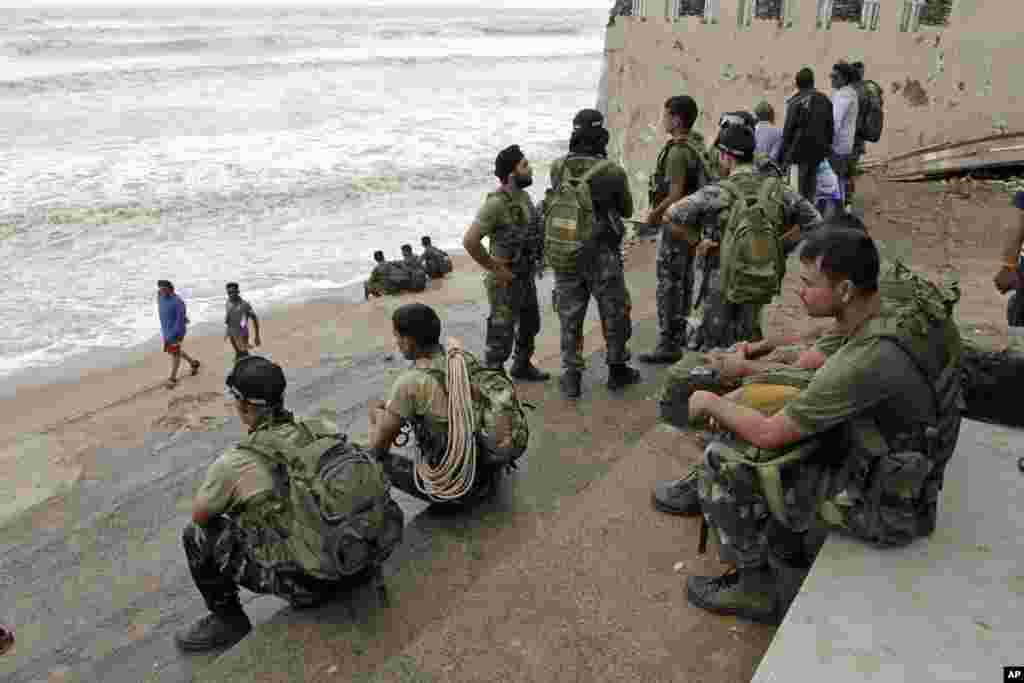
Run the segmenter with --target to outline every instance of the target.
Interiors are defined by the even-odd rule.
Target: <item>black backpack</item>
[[[858,117],[856,135],[864,141],[875,143],[879,141],[884,127],[884,100],[882,88],[877,82],[869,80],[861,82],[857,88],[858,98]]]

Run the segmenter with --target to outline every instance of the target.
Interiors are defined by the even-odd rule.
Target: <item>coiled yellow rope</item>
[[[420,492],[437,501],[454,501],[466,495],[472,488],[476,478],[477,446],[475,437],[476,427],[468,368],[461,348],[454,346],[447,352],[448,436],[447,450],[437,467],[433,467],[420,455],[414,468],[415,485]]]

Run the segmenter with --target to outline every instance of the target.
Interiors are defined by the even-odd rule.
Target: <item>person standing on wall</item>
[[[828,97],[814,88],[814,72],[809,68],[805,67],[796,73],[795,84],[798,90],[787,102],[781,153],[781,162],[784,167],[794,166],[797,178],[792,183],[802,196],[810,202],[815,201],[817,169],[821,161],[828,158],[832,150],[834,132],[833,107]]]
[[[464,235],[463,245],[469,255],[485,270],[484,283],[490,306],[490,314],[487,321],[485,363],[490,368],[502,368],[515,349],[515,358],[510,374],[513,378],[529,381],[546,381],[551,375],[535,367],[531,362],[535,337],[540,332],[540,316],[535,278],[537,264],[529,256],[535,249],[531,243],[535,209],[525,188],[532,184],[532,171],[528,161],[518,145],[512,145],[500,151],[495,160],[495,175],[501,182],[497,190],[488,194],[474,221]],[[484,237],[490,237],[490,253],[481,245]]]
[[[607,350],[608,377],[607,385],[610,390],[618,390],[640,381],[640,372],[626,364],[630,357],[627,344],[632,334],[630,296],[625,282],[621,249],[624,229],[621,219],[633,215],[633,203],[627,174],[621,166],[607,159],[608,130],[604,128],[604,116],[595,109],[583,109],[574,116],[568,155],[554,161],[551,170],[551,187],[544,202],[550,216],[561,217],[560,209],[568,200],[569,214],[589,214],[589,226],[574,226],[575,240],[547,243],[548,260],[554,272],[557,306],[561,330],[560,338],[563,373],[559,383],[562,396],[568,399],[579,398],[583,360],[581,355],[583,322],[592,295],[597,303]],[[589,198],[591,206],[580,206],[578,200],[583,182],[588,190],[581,194]],[[589,233],[584,241],[581,228]]]
[[[832,99],[833,109],[834,134],[830,164],[838,177],[843,195],[844,203],[849,201],[848,180],[851,174],[859,109],[858,96],[852,84],[855,79],[855,71],[849,63],[841,61],[834,65],[831,74],[831,80],[834,91]]]
[[[192,375],[197,375],[201,363],[184,352],[182,345],[186,333],[188,321],[185,302],[175,293],[174,287],[170,280],[158,280],[158,309],[164,346],[164,351],[172,356],[172,362],[170,375],[166,382],[166,386],[169,390],[177,385],[177,374],[183,357],[190,365]]]
[[[235,359],[236,361],[249,355],[249,333],[248,324],[251,319],[254,331],[253,346],[258,347],[261,343],[259,319],[249,302],[241,298],[238,283],[230,282],[226,284],[227,301],[225,314],[226,338],[231,344],[236,354]]]
[[[690,309],[692,294],[691,264],[694,246],[699,239],[697,234],[677,238],[664,222],[665,212],[676,202],[699,189],[706,182],[707,176],[703,139],[698,132],[691,130],[698,115],[698,106],[694,99],[684,94],[668,98],[663,109],[663,126],[669,138],[659,155],[655,171],[650,180],[649,198],[651,209],[647,221],[650,226],[659,230],[656,266],[659,339],[653,352],[640,354],[638,360],[648,363],[673,363],[680,360],[686,337],[686,318]]]

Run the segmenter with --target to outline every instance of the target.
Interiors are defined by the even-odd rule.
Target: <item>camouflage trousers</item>
[[[687,241],[668,238],[663,230],[658,239],[658,248],[656,260],[656,299],[659,328],[659,346],[682,348],[686,339],[687,316],[689,315],[692,303],[693,275],[692,271],[693,249]]]
[[[709,526],[716,534],[722,561],[733,564],[739,568],[757,568],[767,564],[771,556],[782,559],[793,557],[808,550],[804,544],[806,532],[813,530],[820,531],[827,526],[818,514],[821,502],[820,488],[826,467],[818,463],[799,463],[783,469],[783,493],[787,520],[785,525],[773,516],[756,470],[749,465],[725,460],[716,456],[713,443],[705,452],[706,469],[699,482],[698,489],[702,512]]]
[[[584,365],[581,353],[583,336],[583,324],[591,296],[596,300],[607,350],[607,361],[609,365],[626,363],[631,358],[626,346],[632,334],[631,315],[631,299],[625,282],[621,252],[606,245],[597,245],[591,253],[580,257],[576,273],[555,272],[555,291],[556,307],[560,320],[560,342],[562,365],[566,371],[581,371]]]
[[[517,359],[528,362],[534,351],[534,339],[540,330],[540,314],[536,283],[533,274],[520,274],[512,281],[506,285],[499,283],[490,272],[483,277],[490,307],[490,314],[487,320],[485,362],[489,367],[496,367],[505,363],[512,354],[514,345]]]
[[[244,529],[233,519],[223,514],[210,519],[208,525],[203,527],[190,522],[183,531],[183,545],[192,577],[209,610],[214,613],[237,612],[241,607],[238,595],[239,586],[256,593],[277,595],[298,607],[314,606],[333,596],[345,584],[325,581],[306,574],[297,563],[288,561],[272,563],[260,558],[254,534]]]
[[[704,287],[704,293],[701,303],[701,320],[688,341],[688,348],[697,351],[704,351],[719,348],[727,348],[740,341],[760,341],[763,337],[761,319],[763,304],[738,304],[729,302],[721,288],[720,269],[715,268],[708,273]]]

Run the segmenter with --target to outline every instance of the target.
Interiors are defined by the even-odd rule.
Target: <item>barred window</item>
[[[755,0],[754,17],[758,19],[769,20],[781,20],[782,16],[782,8],[783,0]]]
[[[832,0],[833,4],[831,15],[833,21],[858,22],[862,19],[864,0]]]
[[[950,14],[951,14],[954,0],[927,0],[921,10],[919,20],[919,25],[941,27],[948,26]]]
[[[702,17],[705,15],[705,0],[675,0],[676,10],[674,14],[679,17],[693,16]]]

